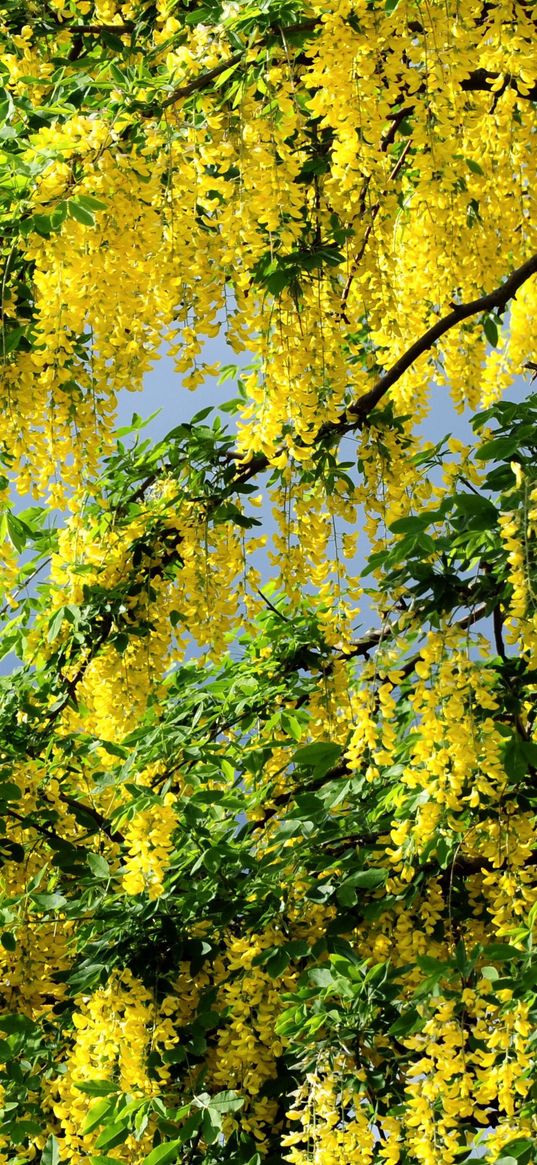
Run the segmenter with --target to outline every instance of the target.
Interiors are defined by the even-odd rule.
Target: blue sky
[[[120,393],[118,404],[118,426],[128,425],[134,412],[146,417],[157,410],[161,410],[145,429],[145,434],[157,440],[165,435],[175,425],[188,420],[197,412],[209,405],[216,406],[236,395],[233,379],[219,386],[214,378],[210,378],[193,393],[183,388],[181,375],[175,371],[173,360],[164,352],[146,377],[143,392],[134,393],[126,389]],[[432,386],[430,413],[419,429],[425,438],[436,442],[448,432],[464,441],[473,439],[470,424],[472,413],[468,411],[462,415],[456,412],[445,387]],[[238,358],[222,338],[208,342],[202,357],[212,364],[219,360],[222,365],[239,363]],[[507,394],[510,400],[521,400],[529,392],[529,386],[520,377]],[[233,427],[233,417],[226,415],[226,423]],[[247,353],[241,363],[248,364]]]

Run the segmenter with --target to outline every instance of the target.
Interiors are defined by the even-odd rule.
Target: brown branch
[[[101,831],[104,832],[109,839],[117,843],[122,843],[126,840],[121,832],[112,829],[109,822],[98,810],[87,804],[78,800],[71,796],[64,793],[60,793],[60,799],[75,813],[78,811],[90,817]]]
[[[493,610],[493,627],[495,644],[498,655],[503,661],[507,660],[505,645],[503,639],[503,620],[500,606],[498,603]]]
[[[461,88],[468,92],[495,92],[501,95],[509,88],[514,89],[521,98],[533,101],[537,100],[537,85],[532,86],[528,93],[520,93],[517,78],[511,75],[506,76],[500,90],[492,90],[500,75],[479,67],[460,82]],[[142,116],[148,116],[210,86],[211,82],[233,65],[238,64],[244,55],[243,51],[235,54],[223,63],[193,79],[193,81],[175,89],[169,97],[157,107],[153,107]],[[78,24],[57,21],[55,32],[70,31],[75,37],[97,35],[104,33],[121,36],[135,31],[136,26],[134,21],[125,21],[121,24],[108,24],[98,23]],[[307,32],[313,32],[321,27],[321,21],[317,16],[286,26],[273,26],[272,30],[254,44],[254,48],[263,47],[271,43],[278,34],[283,38]],[[388,133],[387,145],[393,142],[399,123],[414,112],[415,106],[411,105],[393,116],[393,124]],[[422,32],[421,26],[417,24],[415,31]]]
[[[533,85],[529,92],[525,93],[521,93],[518,88],[518,82],[517,78],[510,75],[506,76],[500,90],[493,89],[501,74],[492,73],[485,69],[481,68],[473,71],[467,78],[463,79],[460,83],[463,90],[469,92],[477,92],[481,91],[490,92],[496,92],[501,94],[510,88],[515,90],[518,96],[526,100],[537,101],[537,85]]]
[[[228,69],[232,68],[243,60],[246,48],[227,59],[216,67],[201,74],[190,82],[177,88],[156,108],[152,107],[142,116],[152,116],[155,112],[168,108],[180,100],[205,89],[217,78]],[[289,26],[276,28],[249,47],[254,50],[269,45],[278,33],[283,37],[308,31],[314,31],[320,22],[318,18],[313,18]]]
[[[268,820],[275,816],[281,807],[288,804],[298,794],[317,790],[329,781],[348,776],[349,770],[345,762],[341,762],[327,773],[310,781],[305,785],[300,785],[271,797],[271,804],[256,825],[264,826]],[[334,652],[325,671],[330,671],[335,660],[349,659],[361,655],[367,655],[371,649],[397,634],[399,629],[395,623],[388,623],[369,632],[354,644],[351,652]],[[487,615],[487,604],[483,603],[457,621],[452,625],[464,631]],[[419,650],[400,668],[395,667],[403,679],[408,679],[423,655]],[[302,706],[309,696],[307,692],[305,699],[301,697],[293,703],[294,709]]]
[[[33,830],[44,837],[62,841],[66,841],[66,839],[60,838],[56,832],[44,825],[33,820],[31,814],[25,817],[9,807],[6,806],[2,808],[1,815],[6,816],[18,822],[26,830]]]
[[[432,348],[439,338],[466,318],[492,309],[503,310],[519,288],[537,271],[537,254],[513,272],[499,288],[471,302],[455,306],[449,315],[439,320],[420,337],[395,363],[380,379],[374,387],[354,404],[340,420],[322,427],[317,436],[318,441],[329,435],[347,432],[360,425],[390,389],[415,362],[424,353]],[[89,662],[108,638],[113,628],[113,619],[108,616],[88,655],[67,687],[65,696],[47,718],[49,727],[58,717],[75,694],[77,687],[84,675]],[[238,465],[235,478],[226,489],[226,494],[232,492],[234,482],[238,484],[248,480],[269,466],[269,460],[264,454],[258,454],[248,463]],[[150,568],[149,574],[153,576],[177,559],[178,546],[174,545],[166,549],[158,565]],[[211,500],[208,511],[216,507],[223,498],[219,496]]]
[[[343,420],[324,426],[319,435],[350,431],[364,420],[380,402],[389,390],[409,370],[419,357],[431,349],[443,335],[466,319],[491,310],[503,311],[519,289],[529,278],[537,272],[537,253],[529,259],[512,273],[505,282],[493,291],[467,303],[455,305],[448,315],[440,319],[406,350],[369,392],[360,397],[349,409]]]
[[[67,845],[76,845],[76,843],[60,836],[55,829],[50,828],[43,824],[34,820],[31,813],[26,817],[9,807],[3,807],[1,816],[7,816],[16,821],[26,830],[33,830],[46,839],[50,839],[54,842],[58,841],[63,842]],[[62,793],[59,798],[74,811],[78,810],[93,819],[100,830],[104,832],[110,840],[121,843],[125,840],[123,834],[117,831],[112,831],[109,823],[105,817],[96,810],[72,797]]]
[[[380,646],[382,642],[398,634],[400,629],[396,623],[386,623],[380,627],[373,629],[353,644],[351,652],[341,653],[336,658],[345,659],[351,659],[357,656],[366,655],[375,647]],[[469,613],[456,621],[452,626],[465,630],[472,626],[487,614],[487,605],[482,603]],[[411,674],[421,657],[419,650],[402,668],[394,668],[395,672],[400,670],[405,678]],[[420,608],[413,613],[417,618],[423,618],[425,611]]]
[[[58,30],[63,31],[67,28],[76,35],[98,35],[102,33],[107,33],[120,36],[133,32],[136,24],[132,21],[128,21],[121,24],[98,24],[98,23],[82,25],[67,24],[59,25]]]
[[[66,32],[72,33],[74,37],[89,35],[99,35],[102,33],[107,33],[120,36],[132,33],[135,29],[135,21],[127,21],[120,24],[104,24],[100,23],[80,24],[75,24],[72,22],[64,22],[56,21],[54,29],[43,30],[45,31],[39,35],[56,34]]]
[[[219,65],[201,74],[190,82],[184,85],[178,87],[158,106],[159,110],[164,110],[171,106],[181,99],[203,90],[209,86],[211,82],[227,70],[235,66],[243,59],[244,53],[241,51],[228,58]],[[143,114],[145,116],[152,116],[157,111],[153,107]]]
[[[492,89],[501,74],[491,73],[484,69],[476,69],[460,82],[460,86],[463,91],[472,93],[477,92],[493,93],[497,101],[509,89],[513,89],[521,100],[537,101],[537,85],[533,86],[527,93],[520,92],[517,79],[512,76],[506,77],[499,89]],[[404,119],[413,115],[416,108],[415,104],[407,104],[401,109],[387,116],[392,123],[386,137],[388,146],[394,141],[399,127]],[[425,83],[416,90],[419,96],[426,92]],[[405,100],[404,93],[400,99]]]
[[[240,63],[244,56],[244,50],[236,53],[221,64],[201,74],[190,82],[178,87],[158,106],[152,106],[141,114],[146,117],[152,116],[156,113],[169,107],[177,102],[209,87],[214,80],[228,69]],[[460,82],[462,90],[470,92],[494,92],[493,87],[500,74],[489,73],[484,69],[477,69]],[[316,17],[285,28],[275,29],[249,47],[255,49],[269,45],[274,39],[275,32],[279,32],[282,37],[309,31],[315,31],[319,26],[320,22]],[[537,85],[533,86],[528,93],[519,92],[517,78],[510,76],[505,81],[500,91],[500,95],[508,88],[514,89],[520,98],[532,101],[537,100]],[[394,124],[388,132],[390,140],[394,139],[399,123],[414,112],[415,106],[411,105],[394,115]]]
[[[522,285],[537,271],[537,255],[534,255],[511,274],[506,281],[493,291],[469,303],[456,305],[447,316],[439,320],[414,343],[377,382],[371,390],[358,399],[338,421],[323,426],[317,435],[317,440],[348,432],[361,425],[391,388],[415,362],[421,355],[430,350],[442,336],[465,319],[492,309],[503,310]],[[270,466],[269,459],[263,454],[258,454],[251,461],[242,464],[237,460],[238,466],[236,476],[226,489],[227,496],[231,493],[234,485],[247,481]],[[56,720],[68,703],[72,699],[88,665],[89,659],[85,659],[68,685],[64,698],[47,717],[49,726]],[[113,630],[113,621],[110,617],[93,644],[89,658],[93,658]],[[159,572],[177,558],[178,546],[173,546],[166,550],[157,566],[152,567],[150,573]],[[217,505],[222,499],[220,495],[210,501],[208,512]],[[468,625],[482,616],[470,615]],[[361,653],[357,646],[355,654]]]
[[[394,113],[389,115],[389,119],[391,123],[390,127],[382,139],[381,148],[385,152],[394,141],[398,130],[403,121],[414,112],[415,107],[413,105],[405,106]]]

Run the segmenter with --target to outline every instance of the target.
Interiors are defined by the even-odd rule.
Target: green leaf
[[[537,768],[537,742],[521,739],[521,747],[529,768]]]
[[[532,1155],[534,1148],[534,1141],[525,1137],[516,1138],[506,1144],[502,1148],[502,1152],[517,1160],[518,1165],[520,1165],[520,1160],[528,1154]]]
[[[476,460],[488,461],[503,460],[510,461],[519,448],[519,441],[517,436],[502,436],[490,439],[474,452]]]
[[[2,355],[8,355],[18,349],[23,338],[26,334],[26,327],[20,326],[7,327],[5,331],[5,335],[2,340]],[[6,526],[7,524],[7,515],[6,517]]]
[[[215,78],[214,84],[215,88],[219,88],[225,85],[230,78],[241,65],[241,61],[237,61],[230,66]]]
[[[93,213],[78,200],[71,199],[67,203],[68,210],[70,217],[83,225],[90,226],[95,226],[95,219]]]
[[[187,1117],[186,1121],[179,1131],[179,1135],[177,1143],[180,1145],[184,1145],[185,1141],[190,1141],[193,1136],[197,1133],[201,1123],[201,1112],[193,1112],[191,1116]],[[148,1165],[145,1161],[143,1165]]]
[[[10,781],[0,783],[0,801],[8,802],[13,801],[20,800],[22,796],[22,793],[19,787],[14,783]]]
[[[50,217],[51,232],[57,231],[66,219],[68,211],[67,202],[63,201],[59,201],[51,212]]]
[[[79,207],[80,206],[89,211],[102,210],[107,209],[107,203],[100,199],[92,195],[84,194],[77,194],[76,202]]]
[[[400,533],[419,534],[426,530],[433,520],[432,515],[426,514],[409,516],[398,519],[391,523],[389,527],[390,531],[394,533]]]
[[[503,760],[506,774],[513,783],[517,783],[525,779],[529,766],[528,753],[524,747],[526,742],[515,732],[507,742],[503,749]]]
[[[39,1030],[36,1024],[26,1016],[15,1014],[0,1015],[0,1029],[8,1034],[18,1034],[27,1036],[34,1036]]]
[[[110,67],[110,71],[113,78],[116,83],[120,86],[128,87],[129,83],[128,76],[121,70],[117,64],[112,63]]]
[[[129,1134],[128,1121],[124,1119],[104,1129],[97,1139],[95,1143],[96,1148],[112,1149],[121,1144],[126,1140]]]
[[[172,1165],[172,1163],[177,1161],[178,1152],[184,1140],[180,1138],[173,1141],[160,1144],[156,1147],[144,1158],[143,1165]],[[198,1120],[199,1122],[199,1115],[195,1114]]]
[[[4,837],[0,837],[0,863],[7,861],[14,861],[21,864],[25,859],[25,851],[23,846],[19,843],[15,842],[10,838]]]
[[[105,858],[98,854],[92,853],[91,852],[87,854],[86,860],[89,867],[94,876],[98,879],[108,879],[110,876],[110,869],[108,863]]]
[[[65,616],[65,609],[62,605],[55,613],[50,620],[47,636],[48,642],[53,642],[57,637],[63,624]]]
[[[491,316],[485,316],[483,323],[484,332],[487,339],[491,346],[496,347],[499,339],[498,326],[496,320]]]
[[[398,1019],[389,1027],[389,1033],[397,1038],[410,1032],[424,1022],[420,1016],[416,1007],[411,1007],[400,1015]]]
[[[305,746],[297,751],[292,758],[293,763],[299,767],[311,768],[315,777],[321,778],[337,764],[343,750],[341,746],[329,741],[321,741]]]
[[[17,943],[16,938],[14,934],[8,931],[4,931],[0,937],[0,941],[5,950],[12,952],[15,951],[17,947]]]
[[[47,911],[59,909],[67,903],[67,898],[60,893],[56,892],[52,893],[36,893],[32,895],[32,901],[42,909]]]
[[[282,947],[273,953],[264,965],[267,972],[272,978],[277,978],[281,976],[287,968],[289,961],[289,956],[286,950]]]
[[[487,965],[481,968],[481,973],[482,977],[491,982],[493,982],[499,978],[499,973],[496,967]]]
[[[119,1086],[111,1081],[105,1080],[93,1080],[91,1081],[78,1082],[73,1081],[74,1086],[80,1091],[89,1095],[104,1096],[119,1092]]]
[[[220,1113],[210,1105],[203,1110],[202,1119],[202,1135],[205,1142],[209,1145],[214,1144],[217,1140],[222,1128],[222,1121]]]
[[[362,973],[361,964],[352,951],[352,957],[336,952],[329,955],[330,964],[338,974],[356,981],[361,977]]]
[[[87,1134],[103,1123],[108,1113],[114,1110],[116,1102],[116,1098],[105,1097],[100,1100],[90,1107],[83,1130],[83,1135]]]
[[[285,944],[285,949],[290,959],[294,959],[307,957],[310,952],[310,944],[305,940],[292,940]]]
[[[471,519],[477,518],[481,520],[485,529],[496,524],[498,517],[498,512],[495,506],[485,497],[472,494],[460,494],[455,499],[455,505],[460,512]],[[475,525],[474,521],[471,525]]]
[[[11,511],[7,511],[6,517],[9,536],[14,546],[19,552],[23,551],[29,538],[33,534],[31,530],[24,521],[14,515]]]
[[[360,870],[353,874],[342,883],[342,886],[355,888],[368,889],[375,889],[384,884],[389,875],[389,871],[385,868],[368,868],[370,869]]]
[[[10,92],[2,87],[0,90],[0,122],[4,123],[8,118],[13,108],[13,103]]]
[[[484,956],[492,962],[495,961],[500,962],[509,961],[515,958],[521,958],[524,953],[507,943],[498,942],[487,945],[483,951]]]
[[[51,1133],[42,1151],[41,1158],[41,1165],[57,1165],[61,1160],[59,1145],[55,1136]]]
[[[334,986],[334,976],[332,972],[329,968],[321,967],[313,968],[308,972],[308,979],[316,986],[323,988]]]
[[[355,888],[351,885],[347,883],[344,883],[338,887],[336,891],[336,897],[341,906],[348,907],[352,907],[357,903],[358,897]]]
[[[468,167],[472,173],[480,175],[484,174],[482,167],[476,161],[472,159],[466,158],[465,160]]]
[[[234,1090],[225,1090],[211,1097],[210,1107],[215,1109],[221,1113],[235,1112],[243,1107],[245,1098],[241,1096]]]
[[[124,654],[128,647],[130,642],[130,639],[128,634],[124,632],[119,632],[110,638],[110,642],[119,654]]]

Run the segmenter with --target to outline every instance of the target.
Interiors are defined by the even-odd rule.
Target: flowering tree
[[[537,403],[528,384],[537,356],[534,10],[530,0],[264,0],[233,4],[215,0],[3,0],[0,57],[2,439],[1,548],[3,674],[0,695],[2,1164],[183,1165],[462,1165],[479,1145],[495,1165],[532,1165],[537,1104],[532,1076],[537,978],[531,943],[537,920],[536,804],[537,754]],[[139,387],[165,341],[188,389],[220,374],[222,409],[192,412],[178,395],[179,425],[153,446],[136,417],[129,434],[113,432],[116,393]],[[420,439],[432,380],[473,418],[474,441]],[[221,333],[238,356],[240,368],[208,366],[205,339]],[[520,373],[528,379],[525,403],[502,399]]]

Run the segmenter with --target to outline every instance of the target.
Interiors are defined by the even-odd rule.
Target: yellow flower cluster
[[[163,880],[169,866],[169,859],[173,844],[173,836],[177,826],[177,818],[174,810],[175,796],[170,793],[147,809],[143,809],[127,822],[124,828],[124,842],[127,852],[124,866],[123,887],[126,894],[137,895],[146,891],[150,900],[158,898],[163,890]]]
[[[243,938],[230,938],[226,946],[225,959],[215,968],[218,985],[217,1003],[219,1008],[231,1018],[221,1030],[210,1057],[209,1080],[216,1089],[237,1088],[248,1098],[246,1110],[241,1116],[241,1128],[251,1132],[261,1148],[266,1147],[267,1132],[273,1129],[278,1104],[262,1094],[263,1086],[278,1075],[277,1061],[283,1050],[283,1042],[274,1035],[274,1027],[281,1010],[281,990],[292,990],[296,982],[296,973],[289,970],[276,983],[263,967],[253,965],[253,960],[278,939],[277,931],[268,930],[261,935],[249,935]]]
[[[305,1086],[299,1092],[294,1105],[287,1114],[287,1119],[292,1122],[293,1130],[282,1137],[282,1144],[288,1151],[283,1158],[295,1165],[370,1165],[373,1160],[375,1139],[371,1118],[371,1107],[365,1090],[349,1087],[341,1070],[335,1069],[321,1069],[307,1076]],[[392,1154],[388,1156],[384,1152],[383,1159],[391,1163],[398,1161],[399,1157]]]
[[[84,1131],[92,1101],[90,1096],[76,1086],[92,1080],[106,1080],[117,1084],[119,1091],[132,1097],[147,1098],[159,1095],[161,1085],[158,1079],[151,1079],[146,1068],[148,1046],[168,1048],[174,1044],[173,1028],[168,1018],[159,1016],[150,992],[127,970],[119,975],[113,975],[106,986],[95,991],[88,1000],[82,1000],[73,1016],[74,1035],[72,1048],[63,1074],[52,1081],[49,1088],[48,1105],[61,1126],[63,1141],[75,1165],[82,1165],[92,1151],[99,1132],[98,1128],[88,1134]],[[136,1165],[143,1160],[151,1143],[150,1132],[139,1139],[130,1136],[118,1150],[118,1159]]]

